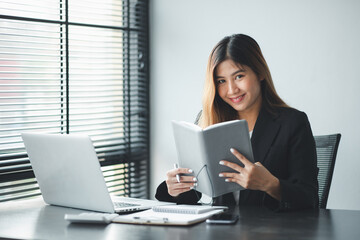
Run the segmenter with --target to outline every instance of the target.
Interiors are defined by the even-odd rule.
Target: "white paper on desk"
[[[145,224],[152,225],[189,225],[206,220],[206,219],[215,214],[223,212],[223,210],[215,210],[200,214],[188,214],[172,213],[154,212],[152,209],[144,211],[126,215],[120,215],[111,221],[117,223]]]

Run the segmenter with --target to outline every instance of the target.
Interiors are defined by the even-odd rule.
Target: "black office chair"
[[[316,145],[317,157],[317,163],[319,170],[318,178],[319,188],[318,195],[319,193],[319,208],[325,209],[327,204],[328,197],[332,179],[338,147],[340,142],[341,134],[334,134],[332,135],[314,136]]]

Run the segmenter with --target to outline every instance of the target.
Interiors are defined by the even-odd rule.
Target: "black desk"
[[[20,239],[120,239],[128,240],[135,239],[169,239],[173,240],[184,239],[212,239],[217,240],[240,239],[256,240],[263,239],[289,239],[293,240],[300,239],[339,239],[343,240],[360,238],[360,211],[338,210],[328,210],[304,211],[284,213],[275,213],[263,208],[244,208],[236,209],[240,214],[240,219],[236,225],[209,225],[202,223],[187,227],[157,226],[149,226],[122,224],[96,225],[86,224],[69,224],[64,218],[64,213],[79,213],[85,211],[46,205],[40,199],[6,203],[0,203],[0,237]]]

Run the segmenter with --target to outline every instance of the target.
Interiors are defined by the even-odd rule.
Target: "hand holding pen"
[[[194,172],[191,169],[187,168],[178,168],[178,164],[174,164],[174,169],[171,170],[167,172],[167,177],[166,182],[168,190],[168,192],[171,196],[176,197],[180,194],[184,192],[186,192],[192,189],[196,186],[197,186],[197,180],[194,176],[188,175]],[[182,174],[187,174],[185,175]]]

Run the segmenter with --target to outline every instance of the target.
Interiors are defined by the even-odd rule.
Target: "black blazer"
[[[263,191],[245,190],[241,191],[239,201],[239,205],[253,205],[266,206],[275,210],[284,210],[308,208],[318,208],[318,185],[317,176],[318,172],[315,143],[309,122],[306,114],[295,109],[289,108],[279,108],[270,112],[263,107],[260,112],[254,128],[251,140],[255,162],[260,162],[275,176],[280,180],[281,194],[282,197],[280,202],[274,199]],[[164,182],[159,185],[155,196],[158,200],[182,203],[193,204],[197,203],[202,194],[193,190],[184,193],[175,198],[168,194],[166,183]],[[236,203],[232,193],[226,194],[214,199],[214,204],[225,205],[232,205]]]

